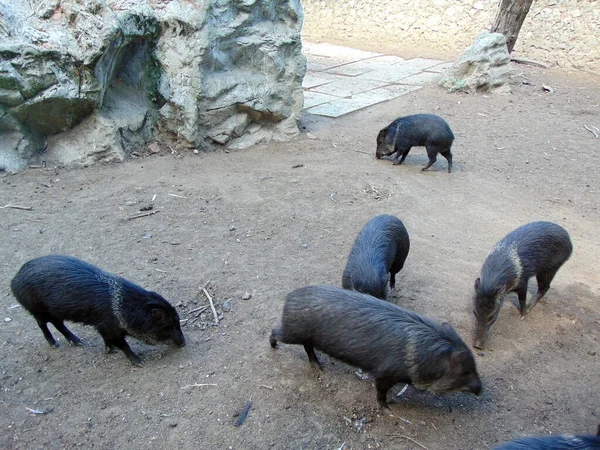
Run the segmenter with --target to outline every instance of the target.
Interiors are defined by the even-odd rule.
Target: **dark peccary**
[[[124,337],[129,335],[152,345],[162,342],[171,341],[181,347],[185,345],[185,339],[181,330],[179,316],[171,304],[158,294],[144,289],[125,279],[109,273],[76,258],[58,255],[50,255],[33,259],[23,265],[11,283],[12,292],[21,305],[34,316],[48,343],[54,347],[59,347],[47,326],[48,321],[74,345],[82,345],[82,341],[65,326],[63,321],[67,320],[94,326],[103,338],[108,351],[113,353],[116,348],[121,349],[134,365],[141,366],[141,360],[130,348]]]
[[[491,327],[496,321],[506,293],[517,292],[519,304],[518,308],[522,317],[532,309],[548,290],[557,271],[569,258],[572,252],[572,245],[568,232],[559,225],[549,222],[531,222],[514,230],[495,245],[482,266],[480,278],[476,279],[474,287],[474,313],[476,320],[473,347],[483,348]],[[538,283],[538,291],[527,308],[526,303],[528,280],[535,275]]]
[[[402,222],[396,217],[389,215],[379,215],[369,220],[358,234],[350,253],[342,278],[342,284],[343,288],[357,291],[368,294],[381,299],[386,299],[387,274],[390,274],[389,283],[392,291],[395,287],[395,275],[402,269],[410,248],[409,236]]]
[[[426,170],[436,162],[437,154],[441,154],[448,162],[448,174],[452,170],[452,157],[451,148],[454,136],[447,122],[439,116],[428,114],[417,114],[398,118],[378,133],[377,140],[376,158],[396,154],[393,165],[402,164],[413,146],[425,146],[429,160],[428,164],[421,169]]]
[[[395,383],[410,383],[418,389],[440,394],[455,391],[469,391],[479,395],[481,385],[472,353],[450,325],[446,323],[441,325],[431,319],[387,302],[362,293],[326,286],[309,286],[292,291],[285,299],[280,327],[273,330],[270,336],[270,345],[275,348],[278,342],[303,345],[312,367],[322,368],[313,350],[317,349],[348,364],[358,367],[374,376],[378,402],[381,407],[389,409],[386,399],[386,393]]]
[[[571,434],[547,436],[527,437],[515,439],[497,446],[494,450],[587,450],[600,449],[600,426],[596,436],[590,435],[575,435]]]

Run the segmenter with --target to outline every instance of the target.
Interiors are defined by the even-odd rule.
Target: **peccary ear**
[[[474,288],[477,292],[479,290],[480,286],[480,282],[481,282],[480,278],[475,279]]]
[[[449,367],[451,372],[453,372],[460,369],[462,365],[464,360],[463,353],[459,351],[452,351],[449,358]]]
[[[152,308],[151,313],[153,320],[158,321],[165,321],[167,317],[165,311],[161,309],[157,308]]]

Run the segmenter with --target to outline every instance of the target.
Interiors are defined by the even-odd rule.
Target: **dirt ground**
[[[434,86],[334,120],[307,115],[302,123],[304,133],[293,142],[263,145],[244,151],[152,155],[120,164],[74,169],[31,169],[16,175],[0,174],[0,204],[31,206],[32,210],[0,209],[0,389],[0,448],[52,448],[357,449],[484,449],[525,434],[593,433],[600,420],[600,179],[598,168],[600,140],[584,127],[600,126],[600,78],[515,65],[512,96],[449,94]],[[353,368],[320,354],[326,371],[316,378],[301,347],[284,345],[276,351],[269,348],[268,335],[279,319],[283,299],[290,290],[309,284],[340,285],[343,267],[356,233],[370,217],[384,212],[402,219],[411,236],[411,250],[391,302],[451,323],[469,344],[472,330],[471,298],[473,281],[493,244],[515,227],[532,220],[553,220],[569,230],[575,248],[572,257],[559,272],[548,294],[523,322],[507,300],[484,351],[474,353],[485,389],[480,397],[462,393],[441,397],[408,388],[392,405],[392,413],[379,411],[372,379],[360,379]],[[106,355],[102,340],[93,328],[75,324],[70,328],[88,344],[85,348],[70,347],[58,332],[60,349],[49,348],[32,317],[17,305],[9,290],[10,281],[24,261],[50,253],[72,254],[166,296],[178,309],[188,343],[183,349],[152,347],[130,338],[132,349],[142,356],[146,366],[134,369],[122,353]],[[419,170],[427,162],[424,148],[414,148],[402,167],[374,158],[376,132],[398,116],[420,112],[436,113],[446,118],[455,133],[453,174],[448,174],[442,157],[428,173]],[[197,314],[208,303],[197,287],[209,282],[208,289],[222,318],[215,327],[210,310]],[[242,427],[235,427],[233,421],[251,398],[253,407]],[[158,214],[127,221],[150,203]],[[403,388],[400,384],[389,395],[390,400]]]

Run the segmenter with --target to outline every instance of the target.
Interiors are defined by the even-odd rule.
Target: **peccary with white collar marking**
[[[350,253],[342,278],[342,287],[368,294],[381,299],[386,299],[386,289],[388,272],[390,274],[389,283],[392,291],[395,287],[395,276],[403,267],[409,251],[410,245],[409,235],[401,220],[391,215],[378,215],[369,220],[360,231],[356,238]]]
[[[281,325],[273,330],[270,336],[270,343],[273,348],[277,347],[278,342],[303,345],[312,366],[317,368],[321,366],[313,350],[317,349],[348,364],[358,367],[374,376],[378,403],[383,408],[389,408],[386,399],[387,392],[395,383],[410,383],[418,389],[440,394],[455,391],[469,391],[479,395],[481,385],[472,353],[448,322],[441,325],[431,319],[390,303],[362,293],[326,286],[307,286],[289,293],[284,302]]]
[[[185,346],[185,339],[181,330],[179,317],[172,305],[157,293],[148,291],[123,278],[104,271],[77,258],[59,255],[49,255],[36,258],[25,263],[11,282],[12,292],[21,305],[34,316],[48,343],[54,347],[59,347],[47,326],[49,322],[74,345],[82,345],[82,341],[65,326],[63,321],[67,320],[94,326],[103,338],[108,351],[112,352],[120,348],[134,365],[141,365],[141,359],[131,350],[124,337],[129,335],[152,345],[169,341],[180,347]]]
[[[473,301],[476,326],[475,326],[473,346],[477,348],[483,348],[491,327],[496,321],[506,294],[516,292],[518,296],[520,314],[524,317],[547,292],[556,273],[569,258],[573,248],[568,232],[556,223],[538,221],[526,224],[514,230],[498,242],[487,257],[482,267],[480,278],[476,279],[474,286],[475,293]],[[533,276],[537,277],[538,291],[531,301],[528,309],[526,304],[528,280]]]

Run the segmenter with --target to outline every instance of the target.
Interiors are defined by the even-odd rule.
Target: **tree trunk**
[[[501,0],[499,6],[491,31],[500,33],[504,35],[507,42],[508,52],[511,54],[515,44],[521,27],[530,8],[533,0]]]

